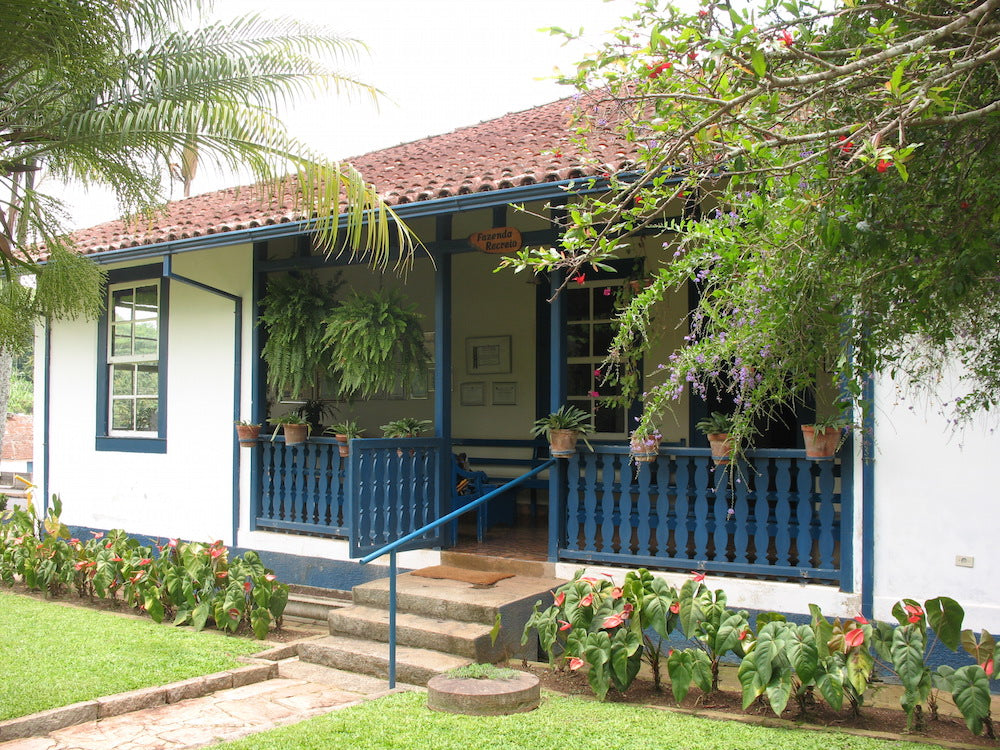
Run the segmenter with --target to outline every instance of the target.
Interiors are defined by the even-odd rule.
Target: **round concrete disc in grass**
[[[530,711],[538,707],[540,699],[540,686],[538,676],[519,671],[515,677],[500,679],[456,678],[442,674],[434,677],[427,683],[429,709],[438,711],[470,715],[503,715]]]

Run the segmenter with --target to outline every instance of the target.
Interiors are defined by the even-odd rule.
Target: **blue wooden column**
[[[452,383],[451,379],[452,365],[452,259],[450,253],[442,252],[435,255],[435,369],[434,376],[435,398],[434,410],[435,436],[441,439],[443,446],[439,468],[437,500],[439,517],[452,509],[445,506],[450,499],[451,461],[447,454],[451,451],[452,427]],[[436,230],[436,241],[451,240],[451,216],[438,216]],[[454,539],[450,537],[450,532],[446,531],[447,544],[454,544]]]
[[[549,405],[550,411],[557,411],[565,402],[567,394],[566,371],[566,311],[564,295],[560,294],[550,302],[550,362]],[[548,561],[553,562],[558,560],[559,547],[564,534],[566,498],[567,461],[559,460],[552,467],[549,473],[549,513],[548,526],[549,530]],[[558,270],[551,273],[551,290],[559,289],[565,279],[565,272]]]

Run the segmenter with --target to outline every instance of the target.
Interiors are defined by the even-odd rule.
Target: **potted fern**
[[[728,464],[732,448],[732,442],[729,435],[733,424],[732,416],[717,411],[711,413],[709,417],[704,418],[696,423],[695,427],[708,438],[714,462],[718,465]]]
[[[329,356],[324,338],[324,320],[334,306],[336,293],[342,282],[339,278],[329,282],[322,282],[314,275],[291,275],[271,279],[261,300],[260,324],[267,335],[262,351],[262,357],[267,367],[267,384],[273,393],[297,396],[304,392],[316,382],[318,373],[329,368]]]
[[[329,367],[338,384],[340,395],[346,398],[371,396],[395,390],[399,383],[410,383],[416,375],[425,373],[429,360],[424,344],[424,336],[420,323],[420,316],[399,291],[389,289],[362,294],[356,292],[326,315],[324,340],[329,356]]]
[[[576,453],[577,440],[582,437],[588,448],[592,449],[586,436],[592,431],[590,414],[576,407],[566,404],[559,409],[536,421],[530,432],[535,437],[546,437],[550,444],[550,453],[553,457],[562,458],[568,458]]]

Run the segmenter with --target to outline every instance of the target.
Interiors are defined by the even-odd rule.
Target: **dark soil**
[[[861,733],[877,733],[901,740],[991,748],[1000,748],[1000,741],[974,736],[959,716],[940,714],[938,720],[931,720],[926,710],[921,731],[906,732],[906,716],[902,710],[862,706],[858,715],[853,714],[848,706],[838,713],[824,703],[818,702],[802,715],[797,705],[790,704],[780,718],[803,726],[824,727]],[[697,712],[720,712],[742,720],[764,723],[778,719],[765,702],[759,701],[743,710],[740,693],[722,690],[708,695],[693,687],[679,709]],[[665,676],[662,691],[654,689],[652,681],[638,678],[624,694],[611,689],[606,697],[609,702],[670,708],[677,708]],[[594,696],[584,673],[552,669],[545,666],[527,665],[527,669],[539,677],[543,689],[570,695]]]

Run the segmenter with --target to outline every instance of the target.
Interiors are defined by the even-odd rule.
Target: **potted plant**
[[[812,424],[801,425],[807,458],[814,460],[827,460],[832,459],[842,443],[848,429],[852,427],[851,421],[840,416],[824,418]]]
[[[422,433],[426,432],[432,427],[433,423],[431,420],[408,417],[392,421],[380,427],[385,438],[408,438],[419,437]]]
[[[318,372],[330,369],[329,356],[324,338],[324,320],[335,304],[335,296],[342,283],[339,276],[329,282],[321,282],[313,273],[272,278],[268,283],[265,294],[260,301],[260,324],[267,335],[261,354],[266,365],[267,383],[272,393],[296,396],[304,392],[316,382]]]
[[[557,411],[537,420],[531,430],[532,437],[545,437],[549,440],[551,456],[559,458],[568,458],[575,454],[577,440],[582,437],[588,448],[592,449],[586,436],[593,431],[590,414],[576,407],[566,404]]]
[[[718,465],[728,464],[732,448],[732,442],[729,436],[733,422],[732,416],[719,412],[712,412],[709,416],[697,422],[694,427],[707,436],[711,449],[714,462]]]
[[[286,445],[292,445],[304,443],[310,433],[310,426],[307,420],[296,412],[291,412],[278,417],[267,419],[268,423],[274,425],[276,428],[280,426],[284,435]],[[277,433],[277,428],[271,438],[273,440]]]
[[[363,436],[363,430],[360,429],[356,421],[349,420],[332,425],[326,429],[325,434],[332,434],[338,443],[339,452],[341,457],[345,457],[349,456],[349,440]]]
[[[325,320],[325,343],[329,350],[331,375],[337,381],[340,395],[345,398],[368,397],[396,390],[399,384],[411,383],[417,375],[425,375],[429,360],[420,323],[421,317],[398,290],[382,290],[365,294],[355,293],[329,313]]]
[[[630,435],[630,454],[634,461],[641,462],[652,462],[656,460],[658,456],[662,436],[659,430],[655,428],[638,428]]]
[[[322,421],[325,416],[333,416],[337,410],[335,406],[328,401],[317,399],[308,399],[296,409],[296,413],[303,417],[310,424],[311,432],[318,433],[324,432],[323,428]]]
[[[235,422],[235,427],[240,445],[244,447],[251,447],[255,445],[258,439],[261,425],[243,420]]]

